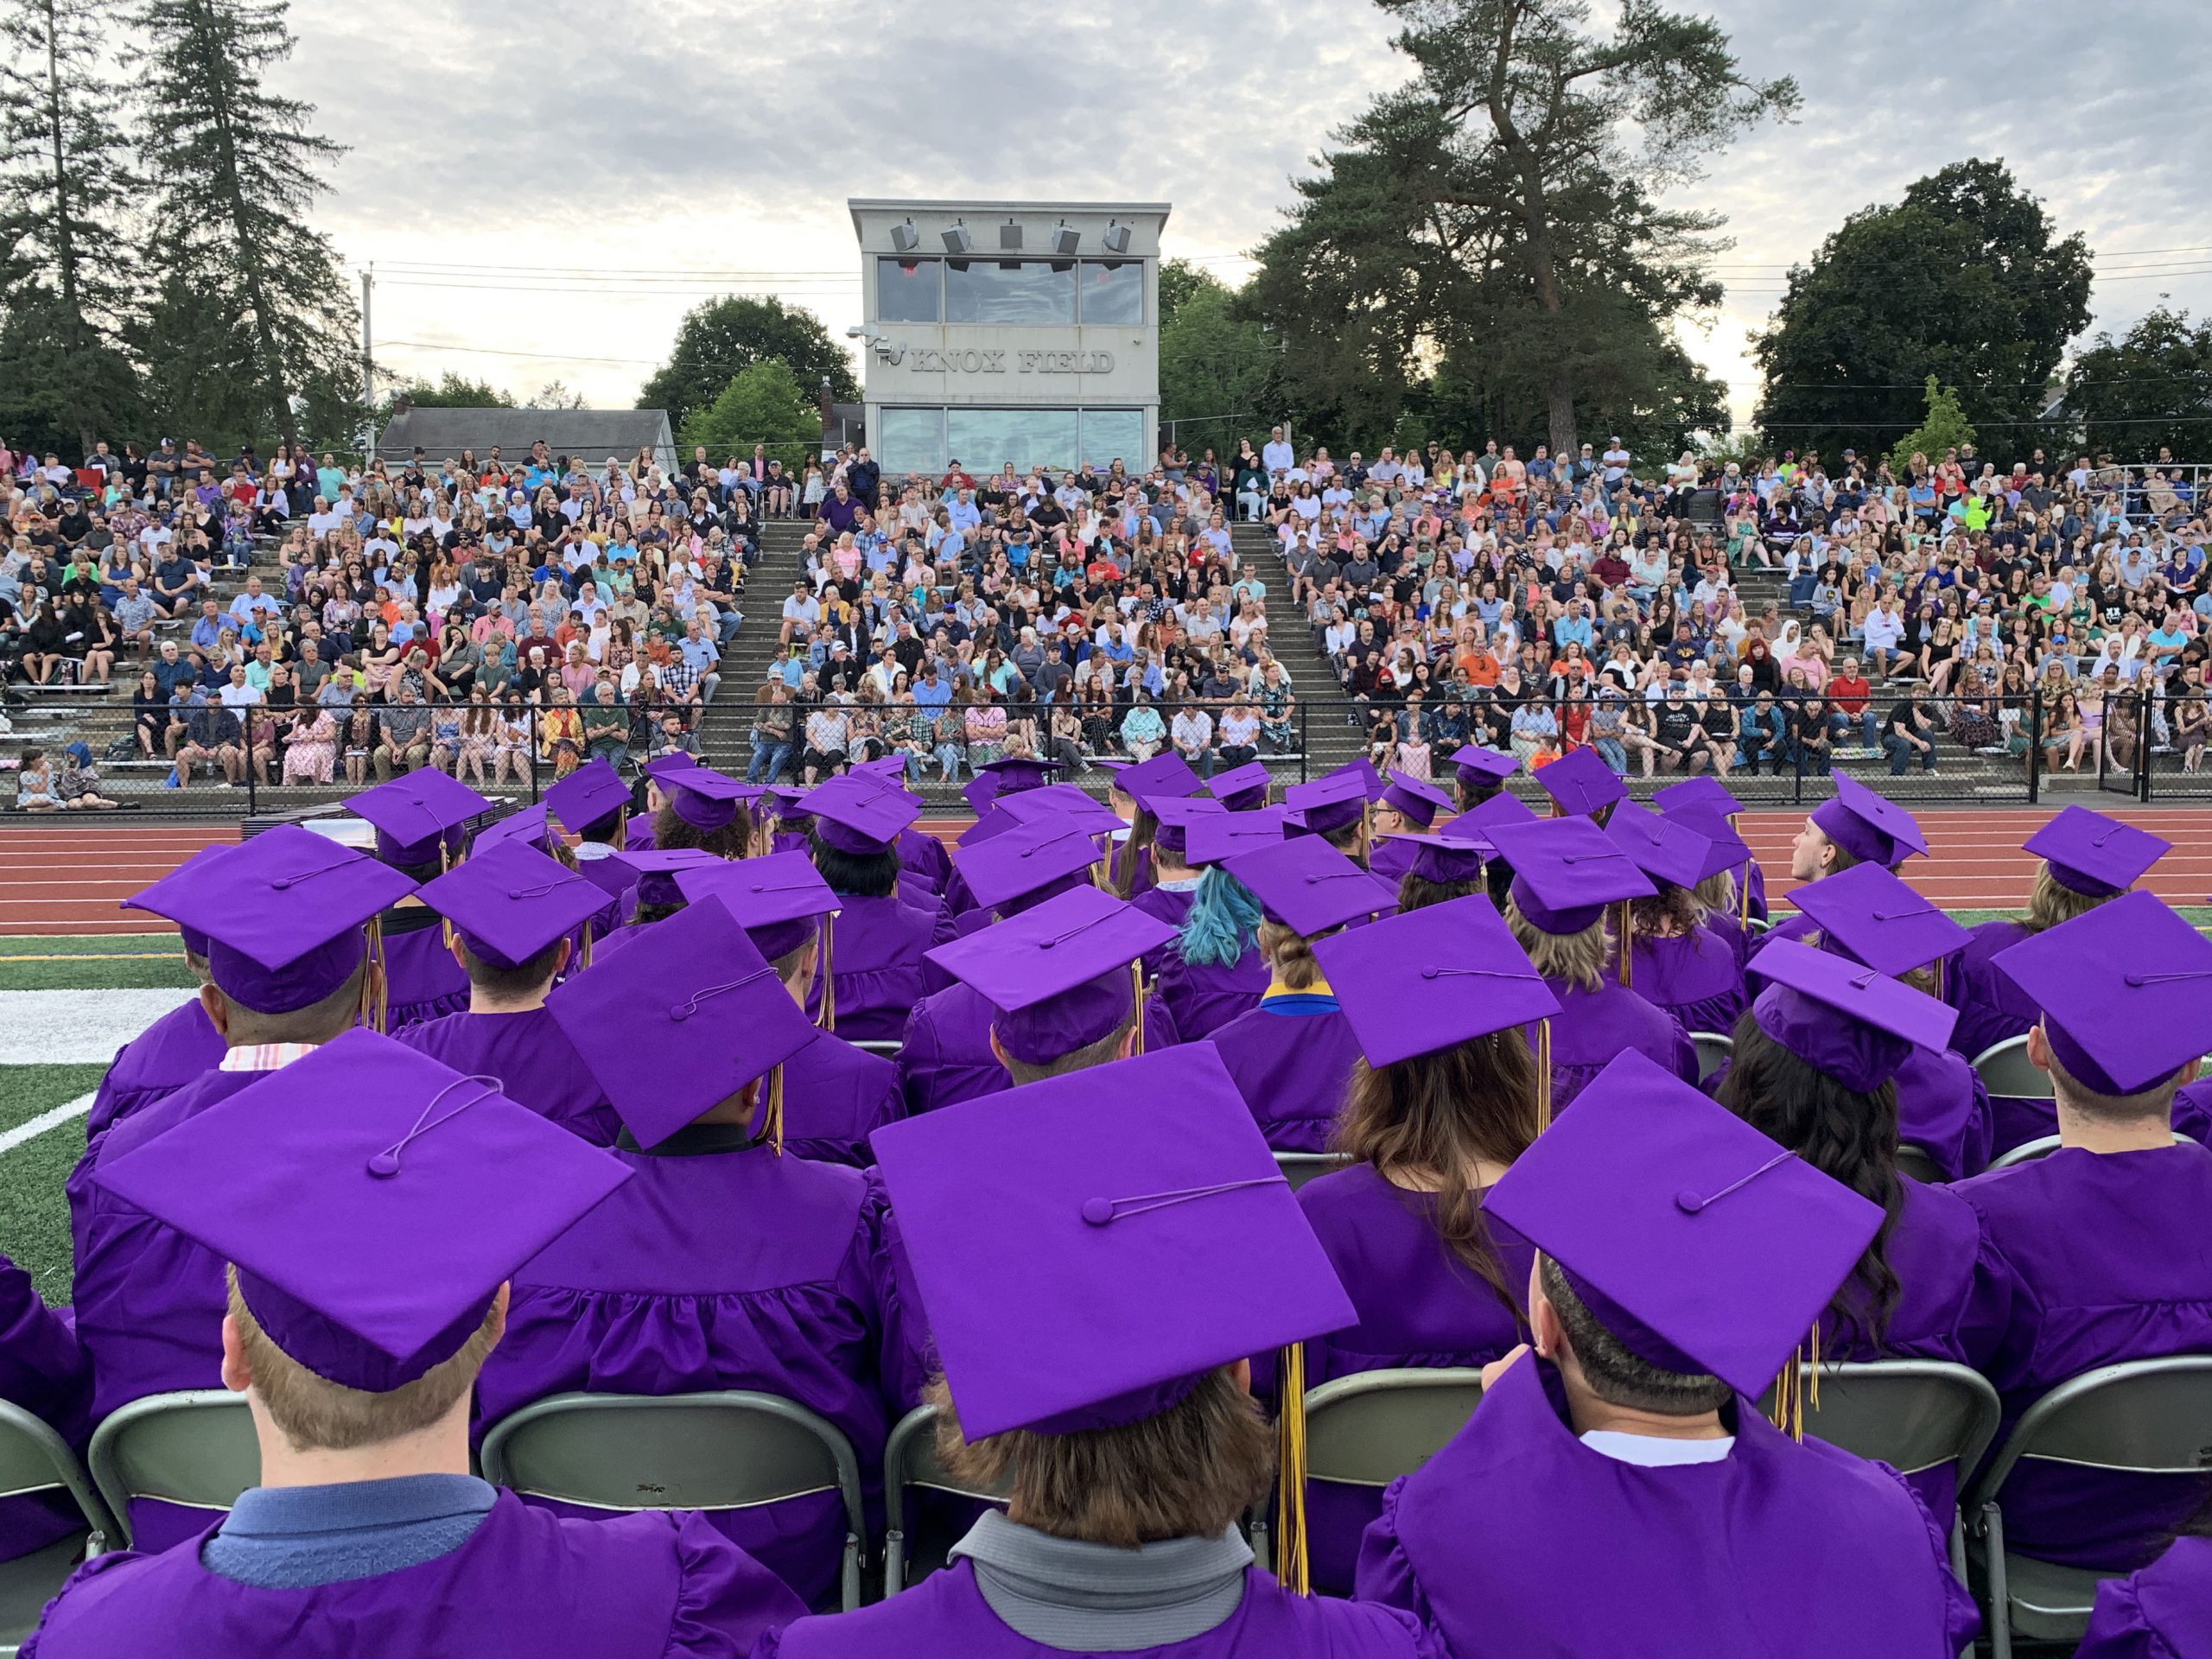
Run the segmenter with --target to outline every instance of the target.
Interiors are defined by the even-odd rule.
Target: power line
[[[656,360],[550,353],[441,343],[385,340],[379,343],[379,349],[403,348],[435,352],[450,352],[529,359],[566,363],[587,363],[626,365],[652,365]]]

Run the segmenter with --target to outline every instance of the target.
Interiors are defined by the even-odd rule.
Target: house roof
[[[410,408],[396,415],[379,435],[376,454],[385,460],[406,460],[418,446],[431,458],[442,460],[471,448],[480,457],[496,444],[509,459],[526,456],[536,441],[542,437],[556,455],[574,455],[595,463],[612,456],[627,460],[642,448],[668,450],[674,442],[667,413],[658,410],[540,410],[499,408]]]

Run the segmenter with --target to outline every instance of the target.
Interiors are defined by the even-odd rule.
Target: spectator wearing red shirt
[[[1836,730],[1840,736],[1854,721],[1860,728],[1862,747],[1871,750],[1879,747],[1878,721],[1871,707],[1872,684],[1863,677],[1858,658],[1846,657],[1828,680],[1826,692],[1837,715]]]

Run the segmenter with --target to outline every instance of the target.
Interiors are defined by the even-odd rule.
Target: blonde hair
[[[2037,934],[2088,913],[2121,894],[2094,896],[2071,890],[2056,879],[2047,861],[2038,867],[2025,910],[2018,920],[2030,934]]]
[[[1559,935],[1547,932],[1529,922],[1510,897],[1503,917],[1514,936],[1540,974],[1592,992],[1601,988],[1613,945],[1603,918],[1574,934]]]
[[[241,1295],[235,1266],[226,1268],[228,1312],[237,1327],[255,1392],[293,1451],[346,1451],[390,1441],[430,1427],[468,1396],[486,1357],[504,1330],[504,1312],[497,1300],[459,1351],[397,1389],[379,1393],[357,1389],[320,1376],[282,1350],[260,1325]]]
[[[1724,869],[1698,882],[1691,890],[1697,901],[1708,912],[1733,916],[1736,912],[1738,896],[1735,875],[1732,871]]]
[[[1269,963],[1274,976],[1293,992],[1306,990],[1323,978],[1307,938],[1286,925],[1262,919],[1256,936],[1259,946]]]

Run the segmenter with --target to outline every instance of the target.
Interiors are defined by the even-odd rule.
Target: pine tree
[[[135,186],[118,115],[122,99],[102,51],[113,22],[111,0],[10,0],[0,11],[0,416],[20,437],[41,445],[88,449],[103,435],[112,437],[133,411],[138,392],[135,370],[119,345],[120,332],[136,310],[137,260],[120,225]]]
[[[270,92],[267,72],[294,48],[283,0],[141,0],[131,19],[143,35],[145,168],[156,188],[156,222],[149,249],[158,285],[145,330],[144,354],[152,370],[154,404],[169,425],[187,425],[217,442],[301,441],[303,427],[319,445],[353,441],[359,424],[358,313],[334,249],[306,225],[307,212],[325,188],[315,169],[341,156],[342,148],[312,130],[313,105]]]

